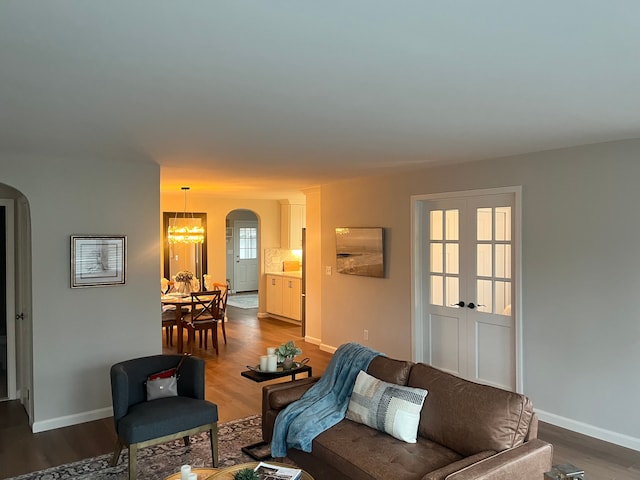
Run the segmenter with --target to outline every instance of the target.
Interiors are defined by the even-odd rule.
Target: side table
[[[307,373],[308,378],[312,376],[312,367],[308,365],[302,365],[302,366],[288,370],[279,369],[274,372],[260,372],[253,370],[242,371],[241,376],[248,378],[255,382],[261,382],[291,376],[291,380],[295,380],[296,374]]]
[[[291,380],[295,380],[296,374],[307,373],[307,377],[312,377],[312,367],[306,364],[290,370],[284,370],[281,368],[274,372],[260,372],[253,370],[242,371],[240,375],[258,383],[270,380],[291,376]],[[256,443],[245,446],[240,449],[253,459],[261,461],[271,458],[269,443],[261,441]]]

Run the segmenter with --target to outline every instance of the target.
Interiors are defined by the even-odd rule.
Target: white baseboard
[[[32,426],[32,432],[37,433],[50,430],[69,426],[83,423],[113,416],[113,411],[112,407],[109,407],[101,409],[65,416],[34,422]]]
[[[321,343],[321,339],[315,338],[316,337],[305,336],[304,341],[308,343],[310,343],[314,345],[320,345]]]
[[[331,345],[323,344],[321,343],[319,348],[320,348],[321,351],[324,351],[333,354],[337,349],[337,347],[329,346]]]
[[[536,409],[539,419],[544,422],[579,433],[605,441],[611,443],[638,451],[640,451],[640,438],[633,437],[623,434],[604,429],[554,414]]]

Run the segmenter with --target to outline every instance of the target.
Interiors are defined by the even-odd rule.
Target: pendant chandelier
[[[186,204],[187,191],[191,188],[189,187],[180,187],[184,192],[184,212],[183,217],[179,217],[177,212],[173,225],[168,226],[168,242],[171,244],[203,244],[205,231],[202,226],[196,224],[196,219],[191,212],[191,217],[187,217]]]

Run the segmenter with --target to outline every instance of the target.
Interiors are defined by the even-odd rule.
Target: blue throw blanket
[[[357,375],[362,370],[366,370],[373,358],[380,354],[360,344],[350,343],[341,346],[337,349],[321,379],[316,383],[297,401],[291,404],[278,414],[275,423],[271,446],[271,453],[273,457],[285,457],[289,448],[295,448],[310,453],[312,441],[319,434],[341,421],[346,413]]]

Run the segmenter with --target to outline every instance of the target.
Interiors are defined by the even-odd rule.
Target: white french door
[[[420,216],[421,231],[420,262],[422,318],[420,327],[422,352],[418,352],[419,359],[464,378],[511,390],[518,389],[517,375],[518,333],[516,326],[516,311],[513,307],[516,300],[516,249],[515,193],[506,193],[421,200]]]

